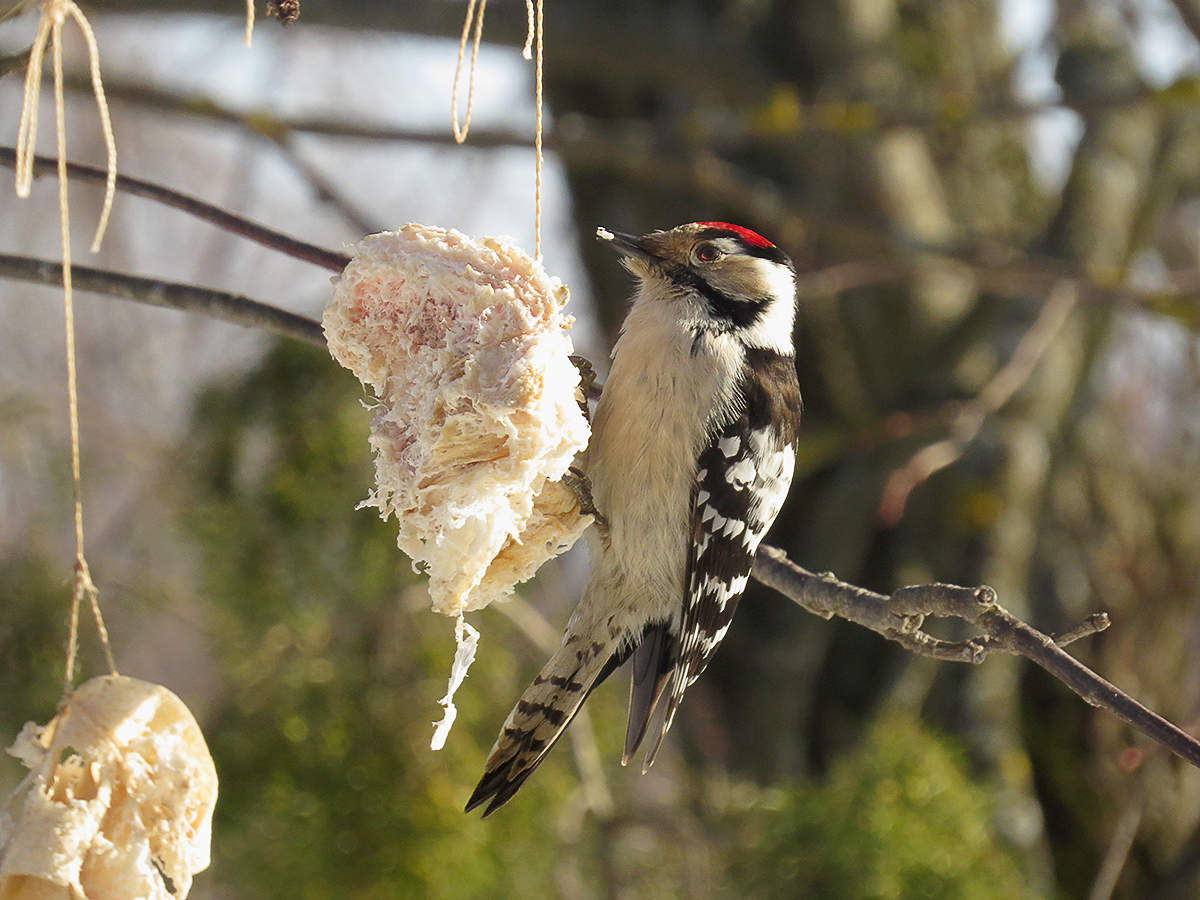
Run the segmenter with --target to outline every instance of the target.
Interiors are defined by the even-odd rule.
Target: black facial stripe
[[[764,313],[770,300],[764,298],[737,300],[715,289],[701,280],[700,293],[705,297],[712,315],[723,322],[728,322],[730,327],[747,328],[755,324]]]
[[[677,283],[694,290],[705,298],[711,315],[728,330],[750,327],[760,319],[769,303],[769,298],[758,298],[739,300],[715,288],[695,272],[685,267],[675,266],[668,269],[666,273],[669,278]]]

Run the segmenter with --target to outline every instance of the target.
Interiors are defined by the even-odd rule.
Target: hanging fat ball
[[[569,295],[566,287],[514,244],[499,238],[473,239],[454,230],[410,224],[397,231],[371,235],[358,244],[325,311],[323,322],[330,353],[373,391],[377,399],[369,440],[375,451],[376,488],[362,505],[376,507],[384,519],[394,515],[399,526],[398,546],[430,575],[429,590],[434,610],[457,617],[455,659],[430,748],[441,749],[457,713],[452,698],[475,657],[479,635],[462,616],[512,594],[515,585],[531,577],[544,562],[570,548],[593,519],[581,510],[576,490],[562,481],[577,453],[586,447],[590,433],[579,373],[571,359],[570,318],[561,313]]]
[[[217,795],[217,774],[200,730],[185,704],[163,686],[121,676],[104,676],[90,680],[71,692],[45,727],[27,723],[9,751],[30,769],[24,806],[14,819],[0,811],[0,897],[4,900],[182,900],[189,892],[193,875],[209,866],[212,815]]]
[[[322,319],[330,353],[373,391],[378,400],[369,438],[375,452],[376,488],[362,505],[376,507],[384,519],[394,515],[399,526],[398,547],[429,572],[432,606],[447,616],[478,609],[511,594],[515,584],[531,577],[541,564],[571,547],[591,521],[568,488],[559,482],[589,438],[589,425],[578,403],[579,373],[571,361],[570,318],[561,312],[569,296],[566,287],[514,244],[499,238],[474,239],[453,230],[409,223],[397,231],[370,235],[357,245]]]

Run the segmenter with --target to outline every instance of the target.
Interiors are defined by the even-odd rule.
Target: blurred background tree
[[[485,642],[460,698],[460,723],[442,755],[426,750],[453,645],[446,622],[427,614],[420,584],[394,548],[393,528],[354,508],[371,482],[361,391],[323,354],[98,300],[82,311],[86,486],[97,525],[91,554],[124,672],[165,682],[197,710],[223,778],[212,867],[192,896],[459,897],[548,894],[569,897],[1193,897],[1200,894],[1200,772],[1151,747],[1021,660],[993,658],[977,669],[919,659],[853,625],[817,620],[753,585],[722,650],[683,708],[668,750],[648,777],[617,767],[624,697],[616,685],[589,700],[591,715],[512,804],[486,823],[459,813],[501,719],[544,657],[535,644],[562,624],[580,585],[577,555],[543,573],[511,608],[478,615]],[[1071,649],[1091,666],[1188,730],[1200,728],[1200,116],[1200,9],[1190,0],[934,0],[549,2],[546,23],[549,267],[572,280],[583,348],[600,367],[624,309],[629,279],[589,237],[596,223],[635,232],[695,219],[731,219],[765,233],[792,254],[802,272],[798,365],[807,408],[796,484],[771,538],[802,563],[881,591],[929,579],[995,585],[1006,607],[1047,632],[1106,608],[1115,627]],[[516,234],[531,245],[530,70],[519,66],[524,4],[490,3],[483,60],[475,132],[464,150],[448,140],[449,75],[465,3],[311,2],[288,31],[261,21],[252,54],[236,46],[240,23],[187,0],[96,0],[89,9],[98,29],[125,172],[167,182],[329,246],[408,219]],[[58,338],[48,290],[6,289],[6,368],[0,378],[1,724],[10,736],[26,718],[46,718],[55,696],[69,561],[58,371],[34,351]],[[101,262],[112,267],[230,287],[313,314],[326,299],[325,277],[226,237],[199,239],[127,202]],[[50,186],[0,224],[5,249],[56,255]],[[28,46],[28,18],[0,29],[0,56]],[[17,75],[0,77],[0,120],[16,124]],[[424,84],[398,58],[433,69]],[[1066,287],[1078,301],[1045,308]]]

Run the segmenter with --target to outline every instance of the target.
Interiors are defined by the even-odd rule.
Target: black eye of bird
[[[704,262],[712,262],[719,258],[722,254],[721,250],[711,243],[703,243],[698,245],[695,251],[696,258]]]

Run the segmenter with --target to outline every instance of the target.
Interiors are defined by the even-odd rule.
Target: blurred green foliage
[[[753,838],[748,852],[734,856],[737,879],[747,897],[834,897],[846,900],[980,900],[1036,896],[1027,887],[1015,859],[1001,846],[991,822],[995,805],[988,789],[973,779],[962,751],[910,718],[894,714],[880,717],[857,750],[836,762],[821,783],[801,784],[752,818]]]
[[[0,668],[0,740],[10,740],[26,720],[36,717],[49,719],[60,696],[70,587],[62,576],[55,578],[50,564],[38,555],[0,560]],[[22,777],[14,768],[7,767],[0,779],[0,794]],[[83,665],[90,663],[85,644]]]

